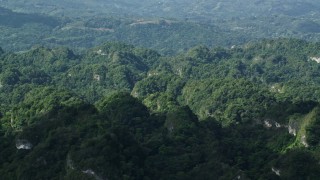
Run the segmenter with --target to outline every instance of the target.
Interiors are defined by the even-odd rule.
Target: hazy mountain
[[[3,26],[7,26],[17,28],[21,27],[26,24],[30,23],[41,24],[51,27],[55,27],[59,25],[59,21],[55,18],[47,16],[36,14],[17,13],[12,11],[8,9],[2,8],[0,6],[0,25]]]
[[[303,39],[311,41],[320,41],[320,16],[318,12],[319,6],[313,1],[284,1],[280,3],[276,1],[187,1],[104,1],[100,0],[86,1],[77,0],[71,1],[41,1],[37,0],[25,1],[9,1],[1,0],[0,5],[10,9],[0,8],[1,47],[7,50],[19,51],[28,49],[35,45],[43,45],[53,47],[62,45],[78,50],[99,45],[107,41],[119,41],[131,44],[155,49],[162,53],[171,54],[184,51],[193,46],[201,44],[213,47],[221,46],[228,47],[263,38],[278,38],[282,37]]]
[[[300,16],[312,16],[319,13],[320,6],[317,0],[307,0],[303,1],[299,0],[284,0],[280,1],[276,0],[268,0],[264,1],[260,0],[229,0],[225,1],[217,0],[146,0],[67,0],[50,0],[46,1],[40,0],[32,0],[28,1],[18,0],[13,1],[9,0],[0,0],[0,5],[20,11],[35,12],[39,12],[53,14],[65,14],[79,16],[80,14],[75,12],[80,11],[82,15],[101,13],[106,14],[123,15],[168,17],[181,18],[201,19],[202,18],[208,19],[217,18],[234,18],[243,17],[277,15]]]

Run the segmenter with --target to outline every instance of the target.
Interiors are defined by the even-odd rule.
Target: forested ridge
[[[316,179],[320,174],[319,160],[320,90],[320,44],[294,39],[275,39],[249,43],[228,48],[197,46],[174,56],[165,56],[153,50],[115,42],[110,42],[87,50],[83,53],[76,53],[67,48],[61,47],[56,48],[36,47],[24,52],[14,53],[0,50],[0,171],[2,179]]]
[[[188,0],[172,1],[165,0],[157,1],[130,1],[96,0],[86,1],[80,0],[48,1],[44,2],[37,0],[24,1],[17,0],[13,1],[3,0],[0,3],[0,46],[7,51],[25,51],[35,46],[57,47],[66,46],[78,52],[83,52],[87,49],[97,46],[108,41],[117,41],[153,49],[162,54],[169,55],[185,52],[192,47],[201,44],[211,48],[216,47],[229,47],[263,39],[284,38],[296,38],[314,42],[320,41],[319,3],[315,0],[306,0],[302,2],[298,0],[283,1],[269,0],[265,1],[255,0],[229,1],[212,0],[192,1]]]

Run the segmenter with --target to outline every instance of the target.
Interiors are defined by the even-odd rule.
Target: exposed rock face
[[[73,170],[75,170],[74,163],[70,157],[70,155],[68,155],[67,160],[67,167],[68,167]]]
[[[320,57],[310,57],[310,59],[317,62],[318,63],[320,63]]]
[[[150,72],[146,75],[149,77],[154,76],[156,76],[160,74],[157,72]]]
[[[67,167],[73,170],[76,170],[83,173],[93,177],[97,180],[108,180],[107,178],[103,178],[97,175],[92,169],[80,170],[75,167],[74,163],[70,157],[70,155],[68,155],[67,158]]]
[[[16,148],[19,149],[29,150],[32,149],[33,145],[27,140],[23,139],[19,139],[17,140],[16,141]]]
[[[306,135],[302,135],[304,136],[301,136],[301,142],[305,147],[309,147],[309,145],[306,140]]]
[[[96,74],[94,74],[93,77],[94,80],[99,81],[100,81],[101,77],[100,79],[100,75]]]
[[[265,120],[264,123],[265,127],[270,128],[272,127],[272,125],[270,121],[269,120]]]
[[[293,134],[292,135],[296,136],[297,133],[295,128],[293,128],[290,124],[288,127],[289,134]]]
[[[263,123],[266,128],[273,128],[271,127],[279,128],[283,127],[281,124],[273,120],[269,119],[265,119],[263,122],[265,123]]]
[[[278,128],[281,128],[281,124],[277,122],[275,122],[275,126]]]
[[[103,52],[100,48],[97,52],[96,50],[96,53],[103,56],[104,56],[108,54],[104,53]]]
[[[104,179],[98,176],[93,170],[89,169],[87,170],[82,171],[82,173],[92,176],[97,180],[104,180]]]
[[[276,85],[272,85],[274,86],[271,86],[270,91],[276,93],[281,93],[282,92],[281,88]]]
[[[272,172],[273,172],[278,176],[282,175],[281,174],[280,170],[273,167],[272,168]]]
[[[83,173],[91,175],[95,175],[95,172],[93,170],[89,169],[81,172],[83,172]]]
[[[132,96],[136,98],[139,97],[139,93],[136,91],[134,91],[130,94],[132,94]]]

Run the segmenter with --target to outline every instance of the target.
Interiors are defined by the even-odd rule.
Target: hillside
[[[277,15],[300,16],[312,16],[318,13],[320,7],[316,0],[308,0],[304,1],[296,0],[284,0],[280,2],[275,0],[269,0],[265,1],[257,0],[228,1],[214,0],[204,0],[198,1],[184,0],[176,1],[162,0],[158,1],[148,0],[134,0],[129,2],[125,0],[93,0],[89,1],[77,0],[60,0],[56,1],[50,0],[44,2],[40,0],[31,0],[27,2],[20,0],[13,1],[7,0],[1,1],[1,5],[21,11],[38,12],[49,12],[52,14],[60,14],[62,13],[71,15],[78,11],[82,11],[82,15],[95,14],[109,14],[124,16],[124,15],[146,17],[163,17],[180,18],[203,19],[208,19],[215,17],[218,19],[241,17],[245,18],[253,16],[259,17],[262,16]]]
[[[186,50],[198,44],[204,44],[210,46],[229,46],[236,44],[242,43],[247,39],[228,31],[226,31],[214,25],[206,25],[192,22],[188,22],[159,18],[142,19],[138,18],[119,18],[99,16],[97,17],[71,18],[67,17],[49,16],[42,14],[29,14],[17,12],[4,8],[0,8],[0,29],[2,33],[0,35],[1,40],[0,46],[8,51],[25,51],[36,46],[57,47],[63,46],[71,48],[77,51],[84,51],[85,49],[100,45],[107,41],[118,41],[159,50],[158,51],[163,54],[175,54]],[[226,40],[231,37],[233,39]]]
[[[40,1],[36,0],[28,1],[10,1],[2,0],[0,4],[2,14],[0,23],[1,39],[0,46],[7,51],[25,51],[33,47],[41,45],[52,48],[63,46],[70,48],[78,52],[100,45],[107,41],[115,41],[153,49],[164,55],[174,55],[184,52],[192,47],[200,44],[211,48],[216,47],[229,47],[263,39],[294,38],[315,42],[320,40],[319,4],[313,0],[301,2],[297,0],[283,1],[279,2],[274,0],[262,1],[255,0],[239,1],[192,1],[187,0],[181,1],[109,1],[85,1],[81,0],[69,1]]]
[[[297,177],[304,179],[316,179],[320,174],[319,137],[318,129],[319,123],[320,79],[319,70],[320,44],[294,39],[277,39],[239,45],[231,48],[208,48],[204,46],[197,46],[184,53],[170,57],[161,55],[156,51],[119,43],[108,43],[89,49],[84,54],[78,54],[67,48],[54,48],[36,47],[26,52],[15,53],[0,51],[0,141],[0,172],[5,179],[93,179],[231,179],[239,177],[245,179],[293,179]]]

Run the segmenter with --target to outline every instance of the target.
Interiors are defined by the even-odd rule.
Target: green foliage
[[[20,80],[21,73],[16,69],[6,69],[3,73],[1,77],[1,82],[4,84],[10,85],[14,85],[18,83]]]
[[[38,15],[39,14],[31,14],[17,13],[13,12],[10,10],[0,7],[0,25],[4,26],[8,26],[16,28],[20,27],[27,23],[39,23],[47,25],[47,26],[54,27],[58,26],[59,22],[57,19],[51,17]]]
[[[183,134],[184,131],[190,131],[190,129],[194,129],[197,124],[197,119],[192,112],[188,107],[182,107],[167,113],[167,116],[166,117],[165,126],[169,132],[175,134],[175,133],[179,134]]]
[[[165,57],[154,51],[120,43],[107,43],[89,50],[85,54],[77,55],[67,48],[51,48],[37,47],[24,53],[5,53],[0,56],[0,172],[5,179],[92,179],[231,179],[239,177],[246,179],[291,179],[295,177],[312,179],[318,176],[319,144],[318,122],[319,118],[319,65],[314,59],[319,56],[319,44],[287,39],[279,39],[247,44],[229,49],[217,48],[211,49],[204,46],[199,46],[177,56]],[[20,142],[33,144],[30,150],[15,148]],[[295,130],[296,136],[288,133],[289,126]],[[304,159],[309,163],[302,167]],[[275,173],[280,169],[280,177]]]
[[[320,144],[320,135],[319,130],[320,124],[319,115],[319,106],[316,110],[315,108],[315,114],[312,121],[306,126],[306,140],[310,146],[319,146]]]
[[[2,1],[2,7],[15,7],[14,11],[0,7],[1,46],[7,51],[0,49],[0,179],[213,179],[316,179],[319,175],[319,140],[320,64],[320,43],[311,43],[303,40],[279,38],[292,37],[315,41],[319,40],[319,4],[313,0],[280,2],[274,0],[249,2],[185,1],[173,6],[170,1],[154,2],[150,1],[110,2],[106,7],[102,1],[83,2],[79,0],[49,0],[44,3],[38,0],[22,1]],[[121,18],[113,16],[124,9],[129,14]],[[34,12],[39,10],[52,15],[22,13],[26,11]],[[22,144],[31,145],[30,149],[20,149]],[[273,40],[254,41],[266,37]],[[152,17],[144,17],[152,11]],[[60,8],[66,10],[62,16]],[[90,11],[82,9],[89,6]],[[117,41],[133,44],[128,45]],[[168,57],[160,54],[173,55]],[[250,40],[248,44],[240,45]]]
[[[150,109],[155,112],[169,112],[179,107],[179,104],[172,95],[173,94],[165,93],[155,93],[153,94],[147,96],[149,97],[144,98],[143,103]]]
[[[270,93],[266,89],[262,88],[257,85],[243,79],[208,79],[200,81],[191,81],[184,87],[182,95],[183,103],[188,104],[202,119],[209,116],[214,117],[226,124],[232,123],[229,121],[243,122],[247,122],[262,115],[267,108],[274,103],[274,99]]]
[[[297,150],[291,151],[286,154],[286,155],[279,158],[276,163],[277,168],[280,168],[281,174],[281,178],[288,179],[294,179],[298,178],[307,179],[317,179],[320,173],[320,169],[317,158],[314,156],[312,152],[299,149]]]
[[[79,105],[84,102],[71,93],[65,90],[59,90],[55,88],[51,87],[44,87],[42,88],[36,88],[32,90],[26,94],[23,101],[12,108],[7,116],[3,121],[5,123],[10,125],[13,129],[19,130],[26,126],[36,123],[34,117],[41,116],[50,112],[58,109],[62,107],[70,107]]]
[[[134,126],[136,122],[130,122],[130,118],[141,117],[147,117],[149,114],[145,106],[140,102],[136,99],[131,96],[127,93],[117,93],[105,99],[103,99],[99,102],[97,104],[98,109],[104,113],[111,119],[117,119],[122,121],[120,123],[126,124],[124,125]]]

